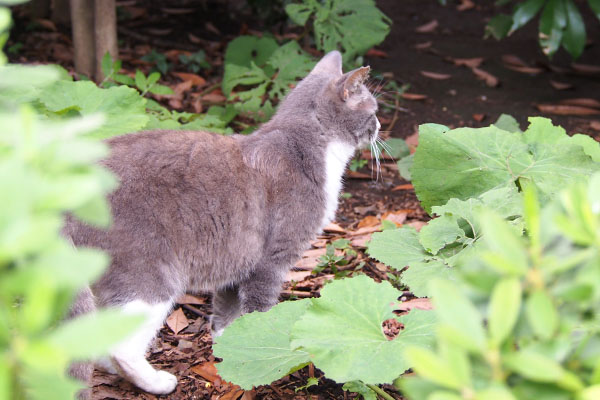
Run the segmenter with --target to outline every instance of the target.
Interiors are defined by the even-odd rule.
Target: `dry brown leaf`
[[[236,400],[241,397],[244,392],[245,391],[238,386],[234,386],[234,388],[230,391],[218,397],[218,400]]]
[[[316,239],[311,241],[310,242],[311,246],[315,248],[323,248],[326,246],[327,242],[327,240],[325,239]]]
[[[371,227],[379,226],[380,224],[380,219],[374,216],[367,216],[360,221],[357,226],[358,228]]]
[[[206,80],[202,77],[198,75],[193,73],[181,72],[173,72],[171,73],[184,81],[191,81],[193,86],[200,87],[206,85]]]
[[[373,48],[372,48],[367,51],[366,56],[382,58],[387,58],[388,56],[387,52],[385,52],[385,51]]]
[[[595,120],[590,122],[590,128],[595,130],[600,131],[600,121]]]
[[[156,36],[165,36],[172,32],[174,30],[171,28],[148,28],[147,27],[146,32]]]
[[[391,191],[408,190],[413,190],[414,188],[415,187],[411,184],[400,184],[402,185],[398,185],[391,189]]]
[[[433,20],[429,22],[416,28],[415,31],[419,33],[430,33],[434,31],[439,25],[438,21],[437,20]]]
[[[323,231],[327,233],[342,234],[346,233],[346,230],[338,225],[334,223],[329,223],[324,229],[323,227]]]
[[[302,258],[315,257],[319,257],[326,254],[326,249],[327,248],[323,247],[321,248],[311,249],[307,250],[302,253]]]
[[[173,331],[176,336],[181,330],[186,328],[189,324],[189,323],[181,308],[179,308],[173,312],[169,316],[166,321],[167,326]]]
[[[484,60],[484,58],[482,57],[478,57],[474,58],[451,58],[452,61],[455,65],[460,66],[465,66],[471,68],[475,68],[480,66]]]
[[[573,98],[571,99],[565,99],[560,101],[561,104],[564,104],[584,107],[593,108],[599,108],[600,110],[600,101],[590,98]]]
[[[400,303],[397,308],[398,310],[407,311],[413,309],[428,310],[432,310],[433,306],[428,298],[416,298]]]
[[[377,206],[376,204],[372,204],[368,206],[357,206],[353,208],[353,211],[358,214],[362,215],[366,214],[370,212],[373,212],[377,210]]]
[[[414,46],[415,49],[420,50],[424,50],[429,48],[432,46],[432,42],[430,41],[425,42],[419,43]]]
[[[371,240],[371,234],[365,234],[367,235],[363,235],[355,237],[351,239],[351,243],[352,247],[357,248],[365,248],[367,247],[367,243]]]
[[[388,267],[384,264],[376,261],[375,266],[377,269],[378,270],[382,272],[386,272],[388,271]]]
[[[421,75],[422,75],[431,79],[441,80],[445,80],[451,78],[451,75],[449,74],[438,73],[434,72],[426,71],[420,71]]]
[[[416,148],[418,145],[419,138],[419,134],[417,129],[415,129],[415,133],[414,133],[406,138],[405,141],[410,150],[411,154],[415,152]]]
[[[51,31],[56,32],[57,30],[57,28],[54,22],[50,20],[46,19],[43,19],[39,18],[41,19],[36,19],[35,22],[44,28]]]
[[[387,212],[382,215],[381,220],[387,220],[392,222],[396,224],[396,226],[400,227],[405,221],[407,216],[407,212],[405,211],[396,211],[394,212]]]
[[[505,65],[506,68],[515,71],[527,74],[534,75],[544,72],[545,71],[541,68],[537,67],[523,66],[509,65]]]
[[[582,64],[576,63],[572,63],[571,66],[575,71],[581,74],[588,75],[599,75],[600,73],[600,66],[596,65]]]
[[[475,4],[470,0],[461,0],[461,4],[457,6],[457,10],[462,12],[473,8],[475,7]]]
[[[174,97],[179,97],[191,89],[193,85],[192,81],[186,81],[178,83],[172,88],[175,93]]]
[[[508,65],[520,67],[526,67],[530,66],[517,56],[512,54],[506,54],[502,56],[502,62],[506,65]]]
[[[221,379],[214,364],[215,364],[214,360],[196,365],[191,368],[191,371],[199,375],[207,381],[212,383],[218,380],[221,381]]]
[[[302,258],[299,260],[294,264],[294,268],[298,269],[299,270],[303,270],[312,271],[316,266],[319,263],[318,258],[314,257],[309,257],[311,258]]]
[[[600,110],[598,109],[592,108],[573,105],[559,104],[539,104],[535,107],[542,112],[551,114],[564,115],[578,115],[582,116],[591,115],[596,115],[600,114]]]
[[[406,225],[415,228],[415,230],[420,231],[423,226],[427,225],[427,223],[422,221],[415,220],[404,224]]]
[[[183,108],[183,104],[181,100],[176,98],[171,98],[173,99],[169,99],[168,103],[171,108],[177,109],[181,109]]]
[[[427,99],[427,96],[422,94],[408,93],[405,92],[401,94],[401,96],[402,98],[408,100],[423,100]]]
[[[286,281],[293,281],[291,280],[298,282],[303,281],[306,277],[311,276],[312,272],[308,270],[303,270],[299,271],[289,271],[286,277]]]
[[[346,173],[346,177],[350,179],[368,179],[368,180],[372,179],[371,175],[354,171],[347,170]]]
[[[256,396],[256,394],[255,390],[251,390],[249,391],[245,391],[243,395],[240,400],[255,400]]]
[[[484,80],[487,86],[491,87],[495,87],[498,86],[499,82],[498,78],[491,74],[481,69],[477,68],[471,68],[472,72],[476,75],[478,79]]]
[[[176,302],[176,303],[181,304],[186,304],[199,305],[206,304],[205,300],[196,296],[188,294],[184,294],[184,295],[178,298]]]
[[[476,113],[472,115],[472,117],[473,119],[478,122],[482,122],[485,118],[485,114],[481,113]]]
[[[573,88],[573,85],[570,84],[565,82],[561,82],[553,80],[551,80],[549,81],[552,87],[557,90],[567,90]]]
[[[355,237],[359,236],[376,232],[380,230],[382,228],[379,226],[375,226],[373,227],[365,227],[357,229],[356,231],[348,232],[346,236],[351,237]]]
[[[209,103],[222,103],[226,101],[226,97],[222,94],[213,92],[203,96],[202,100]]]

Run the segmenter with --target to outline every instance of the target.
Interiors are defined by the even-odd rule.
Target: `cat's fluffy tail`
[[[89,361],[80,361],[71,364],[68,371],[69,375],[78,380],[82,381],[89,388],[80,390],[77,395],[78,400],[87,400],[91,399],[92,390],[91,389],[92,377],[94,369],[94,364]],[[68,318],[69,319],[76,317],[80,315],[92,312],[96,309],[94,295],[89,287],[85,287],[78,294],[69,311]]]

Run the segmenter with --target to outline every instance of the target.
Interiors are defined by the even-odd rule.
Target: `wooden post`
[[[114,60],[118,57],[116,7],[115,0],[95,0],[94,5],[94,14],[95,40],[96,66],[95,73],[96,81],[99,82],[104,78],[101,67],[101,62],[104,55],[109,52]]]
[[[74,62],[77,73],[85,75],[91,79],[95,77],[95,67],[96,63],[95,58],[94,17],[94,0],[70,0],[71,8],[72,33],[74,49]]]

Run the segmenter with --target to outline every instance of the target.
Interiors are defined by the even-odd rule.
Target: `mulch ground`
[[[417,128],[420,123],[433,122],[453,127],[466,126],[478,127],[491,124],[503,113],[512,114],[525,129],[528,116],[545,115],[572,133],[584,133],[600,140],[600,42],[600,23],[587,13],[588,46],[583,56],[575,63],[561,50],[551,61],[543,55],[536,41],[538,24],[531,23],[506,40],[483,39],[485,23],[497,12],[492,2],[449,1],[445,8],[435,0],[378,0],[377,5],[395,22],[385,42],[367,55],[366,60],[379,78],[373,82],[380,87],[382,105],[380,115],[385,136],[405,138],[413,150],[418,141]],[[218,88],[222,72],[223,53],[228,41],[240,34],[251,34],[267,30],[277,35],[302,33],[286,29],[282,13],[262,10],[263,19],[254,18],[243,1],[174,0],[167,2],[132,0],[118,2],[120,51],[125,71],[132,74],[138,68],[148,72],[152,65],[140,59],[152,50],[165,54],[173,67],[160,82],[175,88],[176,96],[159,99],[168,107],[182,111],[201,112],[212,104],[220,104],[225,100]],[[420,228],[429,218],[420,207],[411,185],[399,177],[395,163],[388,159],[377,174],[371,161],[357,172],[348,174],[335,226],[314,241],[313,246],[298,263],[283,291],[282,299],[316,296],[324,283],[334,277],[328,268],[317,274],[311,274],[327,244],[338,238],[348,238],[357,254],[344,269],[350,271],[364,263],[358,270],[378,280],[389,279],[389,273],[397,274],[364,255],[365,244],[384,218]],[[187,325],[182,330],[165,325],[149,352],[149,358],[156,367],[174,373],[179,379],[177,390],[164,399],[349,399],[357,396],[343,391],[340,385],[324,378],[318,369],[307,367],[269,385],[246,391],[221,380],[215,372],[208,321],[210,313],[210,297],[197,294],[183,299],[177,307],[184,314]],[[11,62],[57,62],[72,72],[72,45],[68,28],[45,20],[35,22],[28,19],[23,10],[17,10],[15,27],[8,45]],[[97,372],[94,379],[94,399],[154,399],[158,397],[143,393],[118,377]],[[178,57],[203,48],[212,69],[200,71],[192,83]],[[405,87],[406,93],[400,97],[388,84],[389,80]],[[318,386],[304,388],[309,377],[321,378]],[[394,398],[401,399],[401,394],[386,385],[386,389]],[[363,157],[370,161],[370,154],[366,152]]]

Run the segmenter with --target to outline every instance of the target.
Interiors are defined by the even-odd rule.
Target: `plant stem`
[[[368,387],[386,400],[395,400],[395,399],[381,388],[379,386],[371,384],[366,384],[367,388]]]

